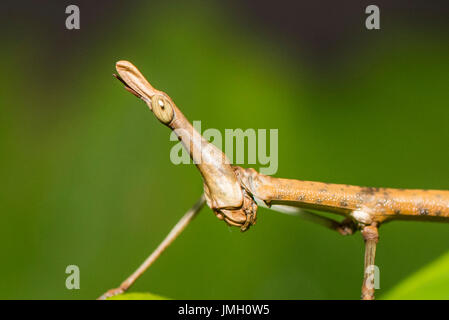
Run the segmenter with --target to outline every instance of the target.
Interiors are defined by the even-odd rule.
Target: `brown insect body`
[[[107,292],[100,298],[106,298],[126,291],[180,233],[200,210],[205,200],[218,217],[231,225],[240,227],[242,231],[247,230],[256,220],[257,205],[260,201],[280,211],[289,212],[293,209],[307,219],[339,232],[344,235],[351,234],[360,228],[365,244],[364,277],[362,288],[362,299],[374,299],[373,270],[376,246],[379,239],[378,228],[381,223],[394,219],[449,221],[449,191],[408,189],[376,188],[277,178],[260,174],[254,169],[246,169],[236,166],[231,166],[225,154],[202,137],[193,127],[167,94],[153,88],[136,67],[127,61],[119,61],[115,66],[120,76],[116,76],[125,86],[126,90],[145,101],[158,120],[173,130],[190,154],[202,175],[204,184],[204,194],[196,204],[188,211],[157,248],[133,274],[118,287]],[[297,208],[311,209],[343,215],[347,218],[341,222]]]
[[[357,221],[364,224],[379,223],[389,220],[396,219],[435,220],[449,220],[449,191],[435,190],[403,189],[362,187],[358,186],[276,178],[260,174],[253,169],[247,169],[237,168],[238,175],[245,186],[253,195],[269,204],[279,204],[294,205],[299,207],[331,212],[347,216],[351,216]]]
[[[126,89],[146,102],[159,121],[171,128],[182,142],[202,175],[207,203],[220,219],[224,219],[228,224],[241,227],[242,231],[247,230],[249,226],[255,223],[257,207],[253,197],[263,200],[269,205],[280,204],[331,212],[343,215],[352,219],[362,226],[394,219],[437,220],[449,220],[449,191],[382,188],[374,188],[277,178],[260,174],[253,169],[245,169],[231,166],[225,154],[201,136],[177,107],[168,95],[161,91],[154,89],[136,67],[128,61],[120,61],[115,64],[121,80],[125,85]]]

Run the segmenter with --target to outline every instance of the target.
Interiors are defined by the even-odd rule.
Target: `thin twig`
[[[133,274],[130,275],[118,288],[112,289],[108,291],[97,299],[104,300],[112,296],[123,293],[130,288],[133,284],[159,257],[164,251],[179,235],[187,226],[193,219],[202,208],[205,203],[205,195],[203,194],[197,202],[193,206],[190,210],[185,213],[185,214],[171,230],[166,237],[152,253]]]
[[[377,225],[374,224],[369,226],[364,227],[361,232],[363,237],[365,241],[365,247],[364,270],[364,277],[362,287],[362,294],[361,296],[362,300],[374,300],[375,284],[375,261],[376,247],[378,240],[378,230]]]
[[[338,232],[343,235],[349,235],[353,234],[356,230],[356,226],[351,219],[345,219],[341,222],[315,213],[304,209],[293,206],[283,205],[273,205],[269,208],[275,211],[287,214],[292,215],[298,216],[303,219],[320,225],[324,227]]]

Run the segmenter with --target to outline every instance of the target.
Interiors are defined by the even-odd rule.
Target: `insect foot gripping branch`
[[[206,200],[209,207],[213,210],[217,217],[230,225],[240,227],[243,232],[255,223],[257,206],[251,196],[242,188],[226,155],[220,150],[201,136],[177,107],[171,98],[165,93],[154,88],[134,65],[127,61],[118,61],[115,67],[119,75],[113,75],[125,85],[125,89],[145,102],[159,121],[173,130],[196,165],[203,177]]]

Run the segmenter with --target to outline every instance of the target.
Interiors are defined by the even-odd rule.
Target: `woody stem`
[[[372,224],[363,228],[361,232],[365,242],[364,272],[364,276],[362,288],[361,300],[374,300],[375,284],[375,270],[376,272],[375,262],[376,246],[379,238],[378,233],[378,228],[376,224]]]

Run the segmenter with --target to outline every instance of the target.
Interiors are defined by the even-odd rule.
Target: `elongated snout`
[[[116,63],[116,69],[119,75],[125,84],[127,86],[138,94],[145,102],[150,101],[153,96],[160,93],[158,90],[154,89],[151,85],[141,73],[130,61],[121,60]]]

